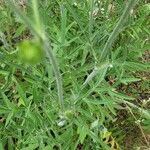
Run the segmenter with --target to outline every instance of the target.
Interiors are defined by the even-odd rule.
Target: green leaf
[[[2,142],[0,142],[0,150],[4,150]]]
[[[126,85],[128,85],[130,83],[140,81],[142,80],[138,78],[123,78],[119,81],[122,83]]]
[[[78,127],[77,132],[79,135],[79,139],[81,143],[82,145],[87,135],[88,134],[87,129],[85,126],[81,125],[79,126]]]
[[[99,119],[95,120],[93,123],[92,121],[91,128],[92,129],[98,127],[99,123]]]
[[[1,92],[3,99],[8,109],[14,111],[16,106],[11,102],[10,101],[6,95],[5,94]]]
[[[112,97],[114,96],[123,100],[125,99],[126,100],[134,100],[134,98],[130,96],[125,95],[125,94],[112,91],[109,91],[109,94],[113,96]]]
[[[19,83],[15,78],[13,78],[16,84],[17,88],[17,90],[21,99],[20,98],[20,102],[26,106],[27,104],[27,100],[25,92]]]
[[[39,144],[37,143],[35,144],[29,144],[29,146],[25,148],[19,149],[22,150],[33,150],[37,148]]]
[[[146,64],[135,62],[128,62],[130,61],[126,62],[125,61],[124,65],[126,69],[127,70],[131,70],[131,69],[135,71],[149,71],[150,67],[148,64]],[[148,70],[148,68],[149,68],[149,69]]]
[[[14,114],[13,112],[10,112],[7,117],[5,125],[5,127],[8,125],[12,118]]]
[[[116,103],[112,101],[112,99],[107,96],[100,94],[100,95],[102,99],[103,100],[107,102],[106,105],[111,112],[112,114],[116,115],[116,112],[114,107],[116,104]]]
[[[46,146],[41,150],[52,150],[52,147],[50,146]]]
[[[15,38],[21,35],[24,30],[25,32],[26,26],[23,24],[21,24],[17,29],[15,32],[15,35],[12,37]]]

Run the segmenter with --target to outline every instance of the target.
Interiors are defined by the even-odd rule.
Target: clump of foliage
[[[148,76],[144,77],[141,73],[148,74],[150,67],[149,61],[143,61],[150,47],[149,41],[150,27],[149,14],[150,16],[150,5],[147,1],[127,0],[129,1],[117,0],[104,0],[100,1],[96,0],[48,0],[33,0],[29,1],[25,0],[19,0],[13,1],[9,0],[0,2],[0,62],[0,149],[9,149],[32,150],[37,149],[42,150],[61,149],[65,150],[92,149],[111,150],[125,149],[126,145],[124,141],[128,137],[127,124],[129,129],[133,129],[133,127],[140,132],[140,139],[144,140],[145,147],[149,147],[149,142],[144,132],[144,128],[149,133],[148,129],[150,125],[149,103],[148,98],[141,102],[136,101],[140,91],[136,90],[134,84],[140,84],[143,89],[147,90],[149,82]],[[135,142],[130,145],[131,149],[140,146]],[[128,132],[134,134],[133,132]]]

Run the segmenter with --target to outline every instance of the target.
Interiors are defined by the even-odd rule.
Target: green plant
[[[0,140],[0,148],[28,150],[39,149],[45,150],[56,149],[70,150],[74,149],[107,149],[125,149],[125,144],[122,142],[126,135],[125,131],[118,125],[126,121],[136,126],[133,114],[142,119],[147,126],[150,117],[149,108],[136,103],[136,96],[138,92],[133,91],[132,84],[141,82],[148,83],[142,79],[142,75],[136,77],[135,73],[140,72],[149,72],[149,62],[143,63],[141,59],[149,47],[149,29],[150,25],[148,20],[149,14],[149,4],[143,1],[130,0],[127,2],[122,0],[118,1],[102,0],[101,2],[92,0],[75,1],[65,0],[50,1],[46,0],[19,1],[25,2],[21,6],[19,2],[8,0],[2,2],[0,9],[2,13],[0,39],[2,42],[0,49]],[[118,115],[120,111],[127,112],[130,108],[132,113],[122,120]],[[29,59],[24,52],[26,49],[35,51],[34,55]],[[132,91],[123,90],[127,86],[131,86]],[[24,59],[18,59],[18,52]],[[40,58],[44,54],[44,58]],[[32,61],[35,65],[31,65]],[[141,128],[138,128],[141,133]]]

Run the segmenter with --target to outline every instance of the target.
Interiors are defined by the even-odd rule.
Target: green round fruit
[[[19,49],[19,57],[21,60],[22,61],[25,63],[32,64],[36,64],[40,62],[42,60],[44,53],[40,42],[35,40],[26,40],[22,42],[18,45]]]

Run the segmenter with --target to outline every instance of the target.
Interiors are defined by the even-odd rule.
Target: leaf
[[[10,109],[12,108],[10,101],[4,93],[1,93],[4,101],[5,103],[9,110]]]
[[[126,62],[125,61],[124,66],[125,66],[127,70],[131,69],[135,71],[148,71],[149,69],[147,68],[150,68],[150,66],[148,64],[144,64],[136,62],[128,62],[130,61]]]
[[[87,128],[85,126],[81,125],[82,126],[78,126],[77,132],[79,135],[79,139],[81,143],[82,145],[86,137],[88,132],[87,133]]]
[[[24,104],[25,107],[27,104],[27,103],[26,99],[27,101],[25,92],[21,86],[15,78],[13,78],[17,86],[17,88],[19,95],[21,99],[21,103]]]
[[[41,150],[52,150],[52,147],[50,146],[46,146]]]
[[[8,137],[8,150],[14,150],[15,149],[15,145],[13,139],[13,137],[9,136]]]
[[[93,99],[83,98],[82,100],[88,104],[99,105],[106,104],[109,103],[103,100],[97,99]]]
[[[8,125],[12,118],[14,114],[13,112],[10,112],[7,117],[5,125],[5,127]]]
[[[92,121],[91,128],[92,129],[98,127],[99,123],[99,119],[95,120],[93,123]]]
[[[69,3],[69,1],[67,0],[68,2],[66,3],[68,11],[71,13],[74,18],[74,19],[76,22],[76,24],[77,22],[80,28],[82,32],[83,30],[84,32],[84,27],[82,26],[82,22],[80,18],[79,17],[79,16],[75,10]]]
[[[21,99],[23,98],[19,98],[18,102],[18,106],[22,106],[21,105],[25,106],[25,104],[23,100]]]
[[[37,143],[35,144],[29,144],[29,146],[25,148],[19,149],[22,150],[33,150],[37,148],[39,144]]]
[[[93,70],[90,74],[89,74],[87,78],[83,84],[83,86],[87,85],[98,73],[99,77],[99,83],[103,80],[106,74],[107,70],[110,65],[107,61],[106,63],[102,63],[101,65],[97,67],[96,65]]]
[[[115,110],[114,105],[117,105],[113,103],[116,103],[111,100],[113,99],[109,99],[111,98],[105,96],[105,95],[100,94],[101,98],[108,103],[106,105],[111,112],[112,114],[116,115],[116,111]]]
[[[4,101],[8,109],[12,110],[13,112],[15,109],[15,105],[12,103],[10,101],[7,96],[3,93],[1,93]]]
[[[120,93],[112,91],[109,91],[109,93],[112,97],[116,96],[115,97],[125,100],[123,99],[130,100],[134,100],[134,98],[130,96]]]
[[[122,83],[126,85],[128,85],[128,83],[137,82],[137,81],[141,81],[141,79],[137,78],[123,78],[119,81]]]
[[[81,66],[83,66],[85,64],[87,55],[88,55],[89,49],[88,51],[89,47],[88,44],[86,44],[84,49],[83,50],[82,58],[81,62]]]
[[[26,26],[23,24],[21,24],[17,29],[15,32],[15,35],[12,37],[15,38],[21,35],[24,30],[25,32]]]
[[[4,150],[3,145],[0,141],[0,150]]]

